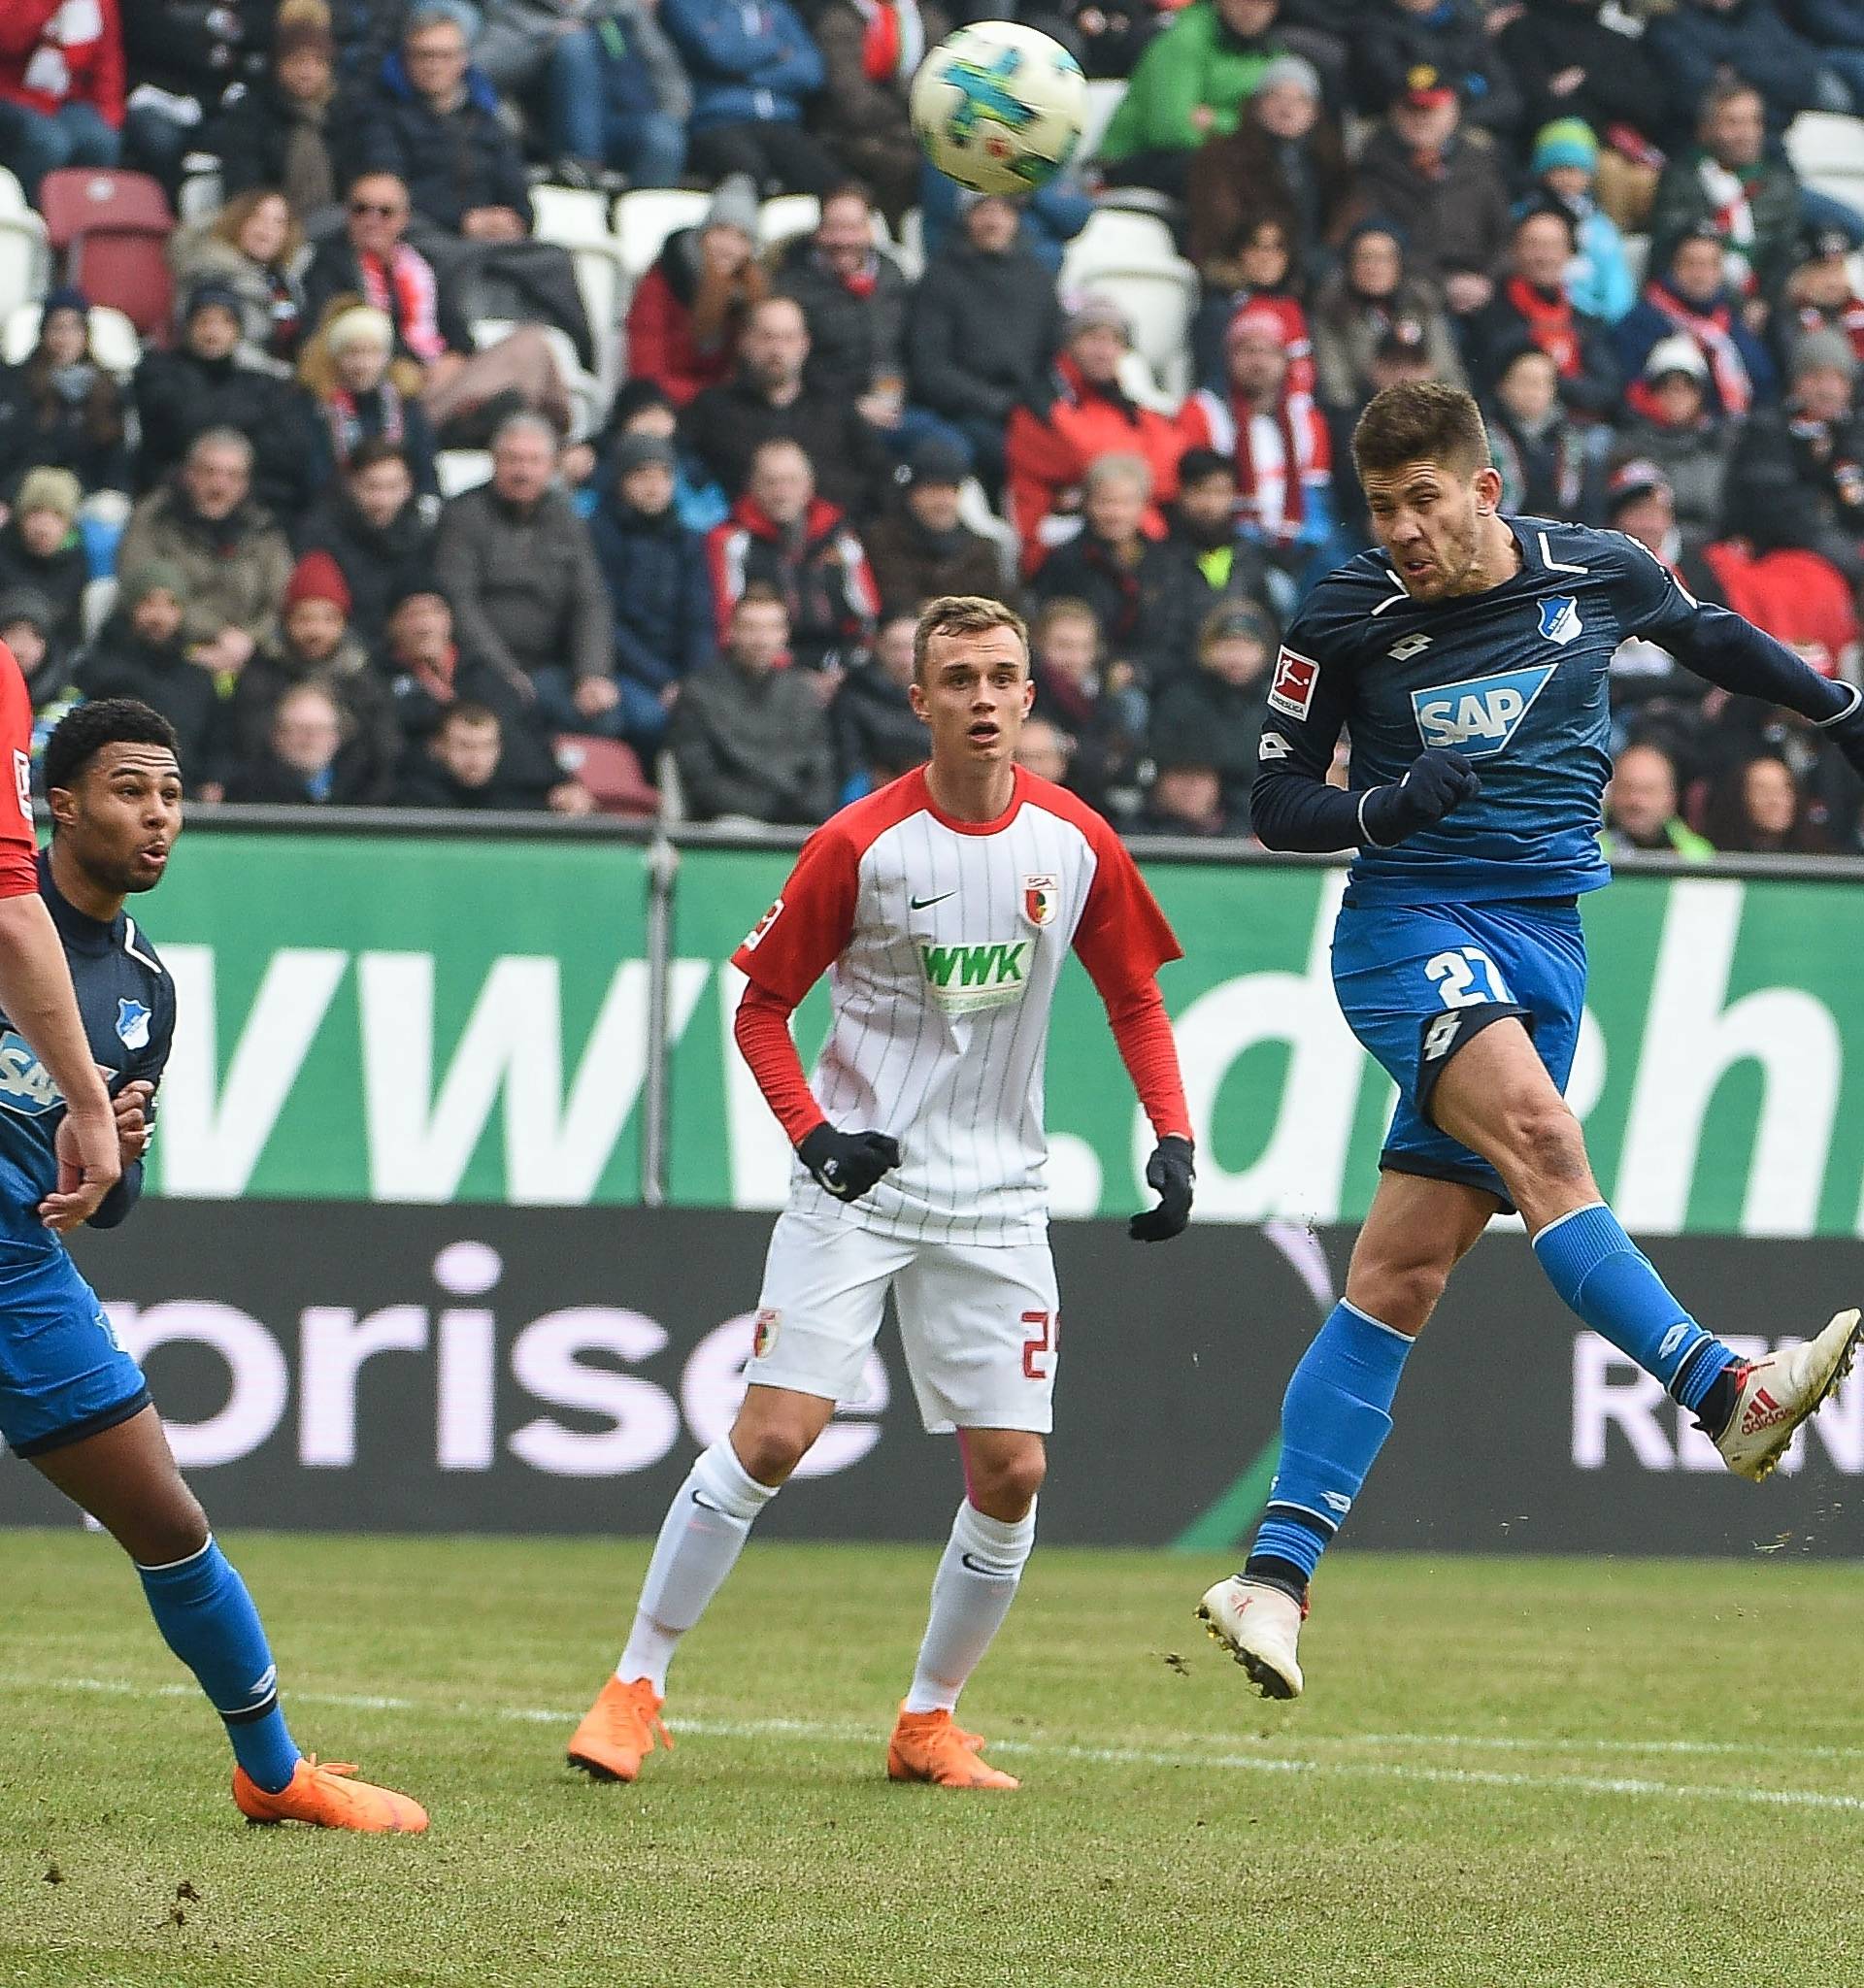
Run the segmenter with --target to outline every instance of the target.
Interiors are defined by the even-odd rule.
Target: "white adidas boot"
[[[1760,1482],[1775,1469],[1797,1429],[1818,1409],[1847,1373],[1864,1333],[1858,1309],[1840,1311],[1814,1340],[1781,1350],[1737,1370],[1738,1394],[1726,1428],[1713,1440],[1731,1471],[1745,1478]]]
[[[1230,1651],[1260,1696],[1277,1701],[1300,1697],[1305,1680],[1297,1658],[1297,1641],[1305,1609],[1282,1590],[1237,1575],[1217,1582],[1205,1593],[1196,1611],[1214,1640]]]

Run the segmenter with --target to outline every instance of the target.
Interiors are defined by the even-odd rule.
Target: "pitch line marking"
[[[1423,1784],[1588,1794],[1864,1813],[1864,1796],[1802,1789],[1678,1784],[1642,1777],[1530,1773],[1517,1772],[1218,1751],[1088,1746],[1062,1742],[1008,1740],[991,1742],[993,1752],[1115,1765],[1269,1773],[1298,1775],[1353,1775]],[[572,1727],[580,1713],[552,1708],[439,1703],[389,1696],[292,1691],[290,1702],[362,1710],[414,1712]],[[867,1747],[877,1745],[876,1729],[789,1718],[735,1721],[696,1719],[669,1722],[677,1733],[730,1739],[773,1738]],[[0,1687],[103,1693],[141,1699],[198,1698],[198,1687],[182,1684],[145,1686],[125,1681],[83,1677],[53,1679],[2,1676]],[[1482,1744],[1484,1736],[1420,1735],[1308,1736],[1309,1745]],[[1799,1749],[1818,1757],[1854,1754],[1858,1749]],[[1618,1742],[1551,1740],[1548,1751],[1577,1744],[1602,1746]],[[1655,1750],[1714,1742],[1657,1741]]]

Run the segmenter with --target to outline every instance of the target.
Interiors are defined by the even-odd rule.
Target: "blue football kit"
[[[1850,692],[1821,681],[1788,651],[1724,610],[1698,604],[1645,547],[1621,534],[1523,516],[1508,520],[1520,552],[1519,571],[1493,589],[1446,601],[1414,602],[1381,552],[1365,552],[1316,585],[1289,629],[1270,692],[1252,808],[1258,831],[1273,847],[1357,848],[1336,931],[1332,963],[1337,993],[1352,1032],[1398,1084],[1401,1097],[1381,1163],[1387,1169],[1459,1180],[1507,1199],[1491,1165],[1429,1124],[1428,1089],[1474,1023],[1517,1013],[1557,1085],[1569,1077],[1585,987],[1585,949],[1576,900],[1611,880],[1599,839],[1609,755],[1609,660],[1625,638],[1643,636],[1728,687],[1787,701],[1811,684],[1825,702],[1812,716],[1846,718]],[[1481,778],[1481,792],[1436,822],[1381,847],[1366,812],[1372,796],[1398,786],[1422,752],[1453,751]],[[1350,792],[1320,787],[1343,728],[1350,734]]]
[[[32,1457],[128,1420],[148,1403],[148,1390],[136,1362],[118,1345],[107,1315],[58,1236],[43,1227],[37,1206],[57,1184],[56,1138],[65,1101],[34,1051],[0,1012],[0,1436],[19,1455]],[[103,924],[76,910],[55,888],[46,854],[38,858],[41,891],[63,944],[90,1050],[113,1097],[133,1080],[159,1082],[171,1045],[176,1011],[172,982],[143,932],[126,913]],[[142,1165],[133,1163],[91,1219],[92,1226],[113,1227],[126,1216],[142,1190]]]
[[[1381,1167],[1470,1185],[1511,1206],[1496,1168],[1431,1122],[1432,1086],[1461,1046],[1496,1019],[1518,1017],[1554,1082],[1564,1090],[1577,1045],[1587,974],[1579,898],[1611,880],[1599,840],[1609,757],[1609,661],[1621,641],[1644,636],[1711,682],[1790,708],[1830,732],[1853,763],[1864,763],[1864,701],[1854,689],[1824,681],[1782,646],[1724,609],[1698,603],[1645,547],[1620,534],[1528,517],[1504,518],[1518,550],[1517,571],[1493,588],[1436,601],[1413,601],[1382,552],[1363,553],[1314,588],[1278,657],[1250,805],[1254,829],[1271,848],[1355,850],[1333,942],[1334,985],[1349,1027],[1400,1089]],[[1283,1399],[1280,1466],[1244,1576],[1300,1597],[1383,1443],[1412,1338],[1343,1298],[1300,1361]],[[1603,1202],[1558,1215],[1532,1238],[1539,1266],[1574,1314],[1658,1378],[1676,1401],[1724,1426],[1733,1397],[1734,1354],[1682,1309]],[[1343,729],[1351,742],[1348,790],[1324,783]]]

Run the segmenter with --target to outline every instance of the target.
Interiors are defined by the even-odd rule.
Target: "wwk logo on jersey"
[[[1025,941],[946,945],[928,944],[920,946],[924,974],[932,999],[949,1012],[965,1012],[1001,1006],[1020,998],[1026,987],[1025,963],[1031,942]]]
[[[1570,644],[1581,631],[1581,622],[1576,598],[1572,596],[1549,596],[1539,602],[1539,631],[1542,637],[1559,646]]]
[[[1503,751],[1556,666],[1548,664],[1413,692],[1411,699],[1419,735],[1425,747],[1453,747],[1474,758]]]
[[[1274,679],[1267,702],[1271,708],[1292,717],[1307,718],[1317,681],[1319,664],[1283,646],[1279,652]]]

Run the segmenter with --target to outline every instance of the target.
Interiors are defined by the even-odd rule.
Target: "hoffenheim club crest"
[[[1539,631],[1542,637],[1559,646],[1570,644],[1581,631],[1581,623],[1576,598],[1571,596],[1549,596],[1539,603]]]
[[[119,998],[116,1031],[126,1048],[139,1051],[147,1046],[150,1039],[151,1011],[147,1006],[126,998]]]

